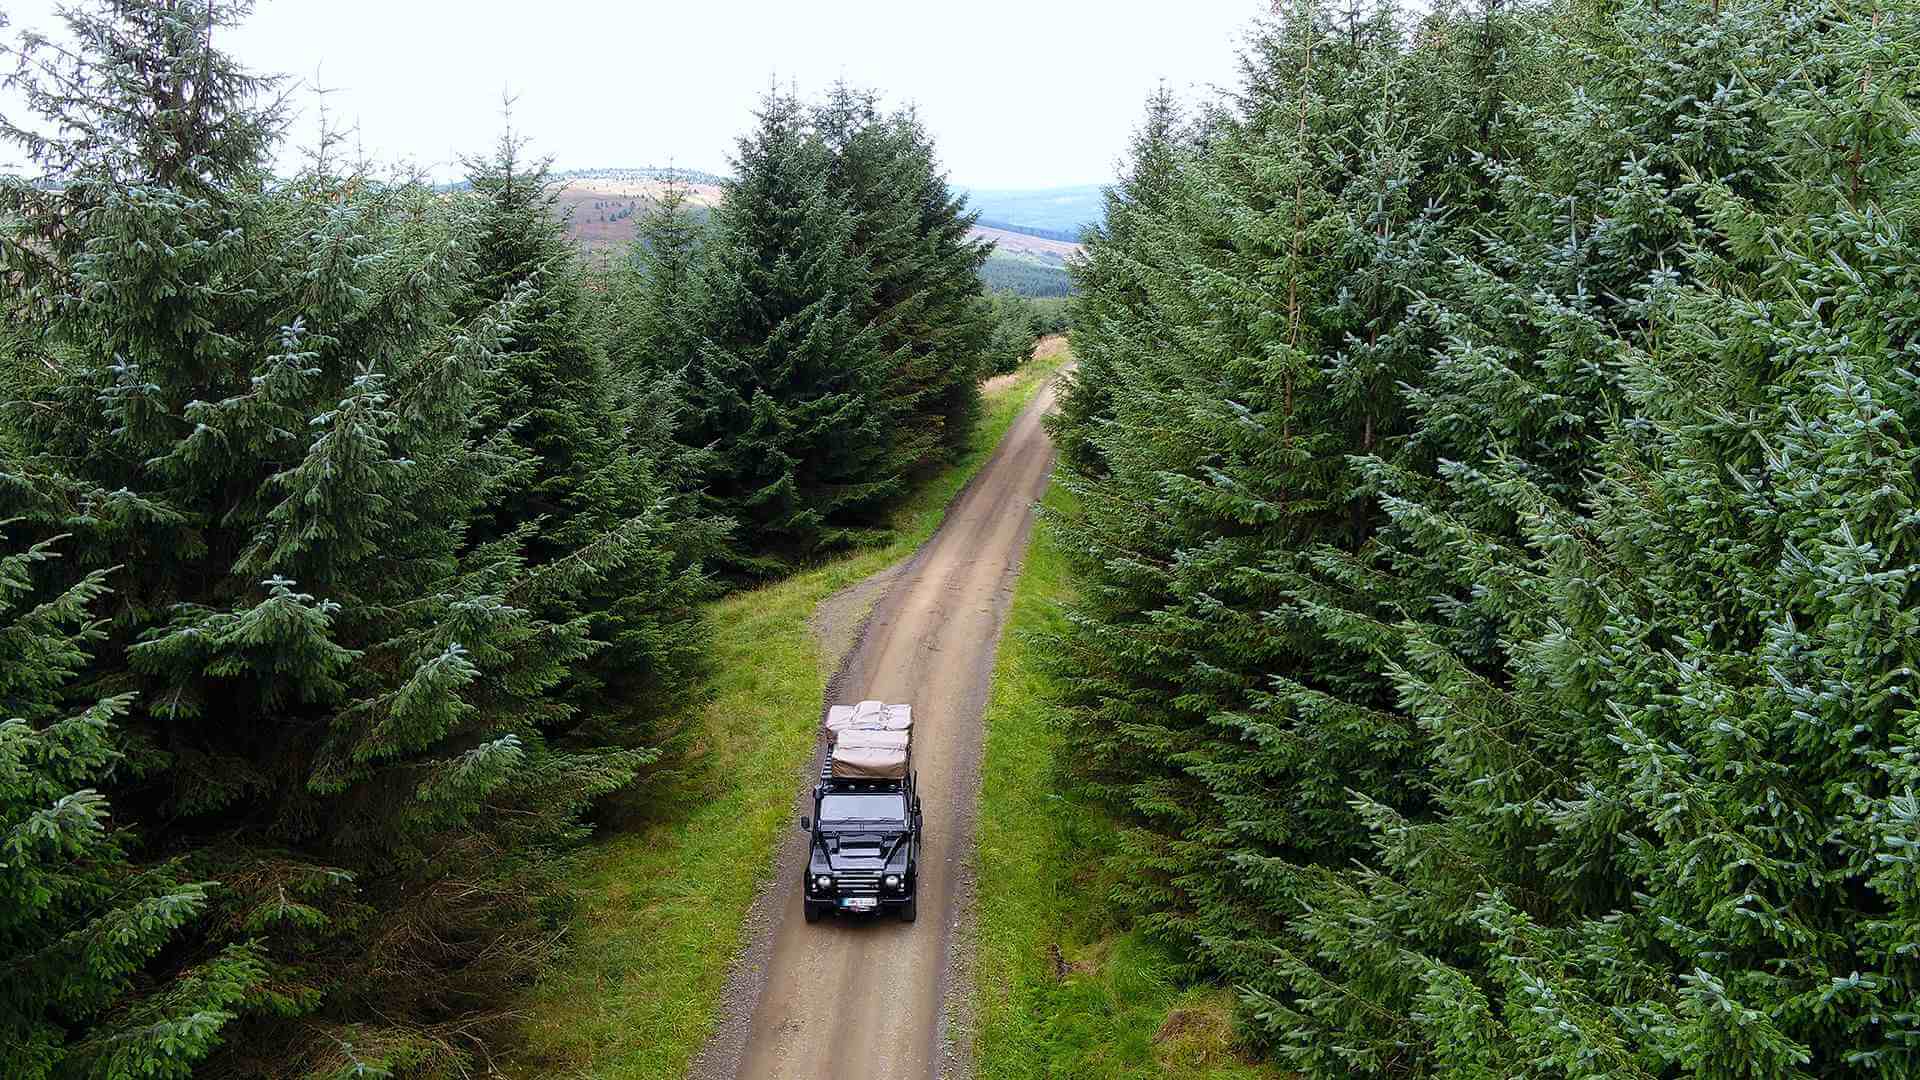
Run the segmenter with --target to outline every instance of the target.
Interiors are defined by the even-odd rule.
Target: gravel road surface
[[[809,926],[803,918],[798,880],[805,844],[797,825],[782,849],[778,874],[751,914],[750,946],[735,968],[721,1022],[692,1071],[696,1080],[928,1080],[965,1075],[968,1039],[964,1030],[946,1031],[952,1011],[964,1015],[971,991],[963,959],[972,890],[973,823],[983,739],[982,718],[1000,636],[1039,500],[1054,463],[1054,451],[1040,421],[1055,396],[1048,386],[1016,421],[998,449],[951,508],[941,528],[890,580],[829,692],[839,702],[873,698],[914,705],[914,755],[927,828],[920,866],[919,919],[910,925],[893,918],[834,917]]]

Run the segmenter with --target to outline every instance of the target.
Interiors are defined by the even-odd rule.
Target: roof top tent
[[[837,705],[830,708],[824,726],[831,743],[823,779],[848,782],[861,781],[893,782],[874,786],[895,786],[908,779],[910,762],[911,706],[904,704],[887,704],[874,699],[852,705]]]

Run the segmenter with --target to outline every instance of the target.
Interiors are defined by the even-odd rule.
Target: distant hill
[[[1021,225],[984,218],[980,218],[976,223],[980,230],[1001,233],[1009,233],[1070,244],[1078,246],[1082,235],[1080,230],[1060,230]]]
[[[672,181],[699,187],[717,187],[723,183],[723,176],[700,170],[672,167],[623,167],[619,168],[591,168],[556,171],[553,177],[562,180],[612,181],[618,183],[650,181],[663,183]]]
[[[997,227],[1015,226],[1025,230],[1043,230],[1066,234],[1065,238],[1077,241],[1083,228],[1102,220],[1104,209],[1101,184],[1033,189],[971,189],[966,191],[970,207],[978,211],[984,222],[991,222]]]
[[[1011,226],[996,222],[991,225],[982,220],[972,231],[971,238],[993,242],[995,250],[981,269],[980,276],[988,288],[1033,297],[1057,297],[1067,295],[1071,286],[1066,264],[1083,250],[1077,242],[1055,238],[1066,235],[1064,231]]]
[[[653,205],[672,183],[686,189],[692,209],[698,214],[719,201],[721,177],[696,170],[638,168],[618,169],[571,170],[554,174],[558,189],[558,206],[567,217],[570,234],[583,252],[590,254],[624,252],[633,240],[642,214]]]
[[[991,241],[1000,253],[1034,257],[1041,260],[1064,265],[1066,261],[1081,252],[1081,246],[1077,242],[1046,238],[1024,230],[1014,230],[978,223],[970,233],[971,239]]]
[[[995,251],[981,271],[981,279],[990,288],[1031,296],[1065,296],[1070,289],[1066,263],[1080,251],[1078,240],[1085,224],[1098,219],[1101,210],[1100,187],[969,192],[970,205],[981,211],[981,219],[971,236],[995,243]],[[671,183],[688,190],[693,211],[701,213],[721,200],[723,177],[699,170],[650,168],[575,169],[555,173],[559,208],[567,217],[570,234],[583,252],[595,258],[613,257],[630,247],[642,216]]]
[[[978,273],[982,283],[990,290],[1030,297],[1063,297],[1070,294],[1071,280],[1065,264],[1021,254],[1010,254],[997,251],[989,257]]]

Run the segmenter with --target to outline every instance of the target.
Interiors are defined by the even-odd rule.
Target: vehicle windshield
[[[904,821],[905,797],[899,794],[827,794],[821,800],[819,818],[823,823],[853,821]]]

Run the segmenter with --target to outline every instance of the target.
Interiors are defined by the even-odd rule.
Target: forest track
[[[984,732],[981,726],[998,644],[1032,528],[1034,509],[1047,485],[1056,455],[1041,421],[1055,398],[1051,384],[1025,409],[969,486],[955,499],[938,531],[893,575],[827,694],[837,702],[874,698],[914,705],[914,760],[927,822],[920,871],[920,918],[910,925],[893,918],[836,917],[812,926],[803,920],[799,876],[806,840],[796,826],[781,847],[778,871],[749,916],[749,946],[732,973],[719,1025],[691,1070],[695,1080],[932,1080],[966,1074],[970,1039],[947,1037],[949,1015],[970,1013],[971,985],[965,953],[973,893],[973,832]]]

